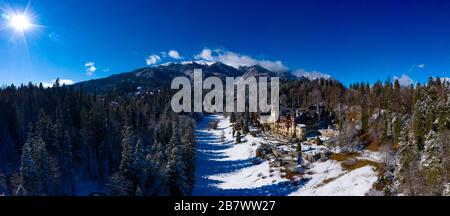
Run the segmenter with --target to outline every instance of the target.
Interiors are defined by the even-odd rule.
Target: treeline
[[[173,114],[170,108],[171,91],[160,90],[155,94],[123,94],[111,91],[104,95],[98,95],[94,93],[84,94],[82,86],[78,88],[62,86],[57,81],[52,88],[45,88],[41,85],[13,86],[5,87],[0,90],[0,181],[0,193],[4,192],[13,195],[87,195],[94,192],[110,195],[183,195],[190,194],[194,183],[195,159],[195,139],[194,132],[195,122],[191,116]]]
[[[397,184],[392,187],[397,192],[409,195],[449,195],[450,182],[450,101],[449,86],[443,84],[438,80],[430,80],[427,86],[416,86],[415,91],[414,104],[412,110],[411,117],[406,117],[402,123],[400,129],[396,176]]]
[[[450,166],[450,85],[448,81],[437,78],[430,78],[428,82],[424,85],[419,84],[406,86],[401,86],[397,79],[392,83],[388,80],[383,84],[379,82],[372,86],[361,84],[352,85],[350,91],[346,96],[347,100],[356,102],[347,104],[350,107],[354,106],[359,107],[356,124],[356,143],[369,144],[377,143],[381,151],[385,152],[386,156],[382,173],[377,183],[377,187],[386,195],[395,195],[399,194],[410,195],[444,195],[449,193],[450,174],[449,170]],[[347,120],[343,125],[349,125]]]

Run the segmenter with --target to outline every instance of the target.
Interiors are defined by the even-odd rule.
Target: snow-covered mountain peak
[[[306,71],[302,69],[292,72],[294,73],[292,74],[299,78],[303,78],[301,77],[311,80],[324,79],[328,80],[332,79],[332,76],[318,71]]]

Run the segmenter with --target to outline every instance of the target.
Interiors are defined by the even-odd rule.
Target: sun
[[[24,32],[22,31],[24,31],[28,29],[32,26],[32,24],[29,18],[25,15],[15,15],[10,18],[10,26],[16,30]]]

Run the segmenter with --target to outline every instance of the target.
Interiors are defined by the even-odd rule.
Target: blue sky
[[[314,0],[298,1],[193,0],[167,0],[163,1],[137,0],[120,1],[116,0],[32,0],[28,11],[32,23],[39,25],[25,31],[26,44],[21,37],[12,37],[14,30],[8,27],[8,20],[5,15],[13,9],[20,12],[27,8],[28,0],[0,0],[0,6],[3,10],[0,22],[0,84],[36,82],[49,82],[57,78],[78,81],[98,78],[147,66],[147,63],[190,60],[201,57],[236,64],[260,63],[278,70],[286,69],[294,71],[319,72],[326,73],[347,84],[360,81],[374,81],[396,76],[408,83],[408,77],[415,81],[424,82],[431,76],[450,77],[450,1],[361,1]]]

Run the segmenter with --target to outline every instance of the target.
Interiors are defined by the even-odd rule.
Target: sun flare
[[[24,31],[28,29],[32,26],[32,24],[27,16],[23,15],[15,15],[11,17],[10,22],[10,26],[19,31]]]

